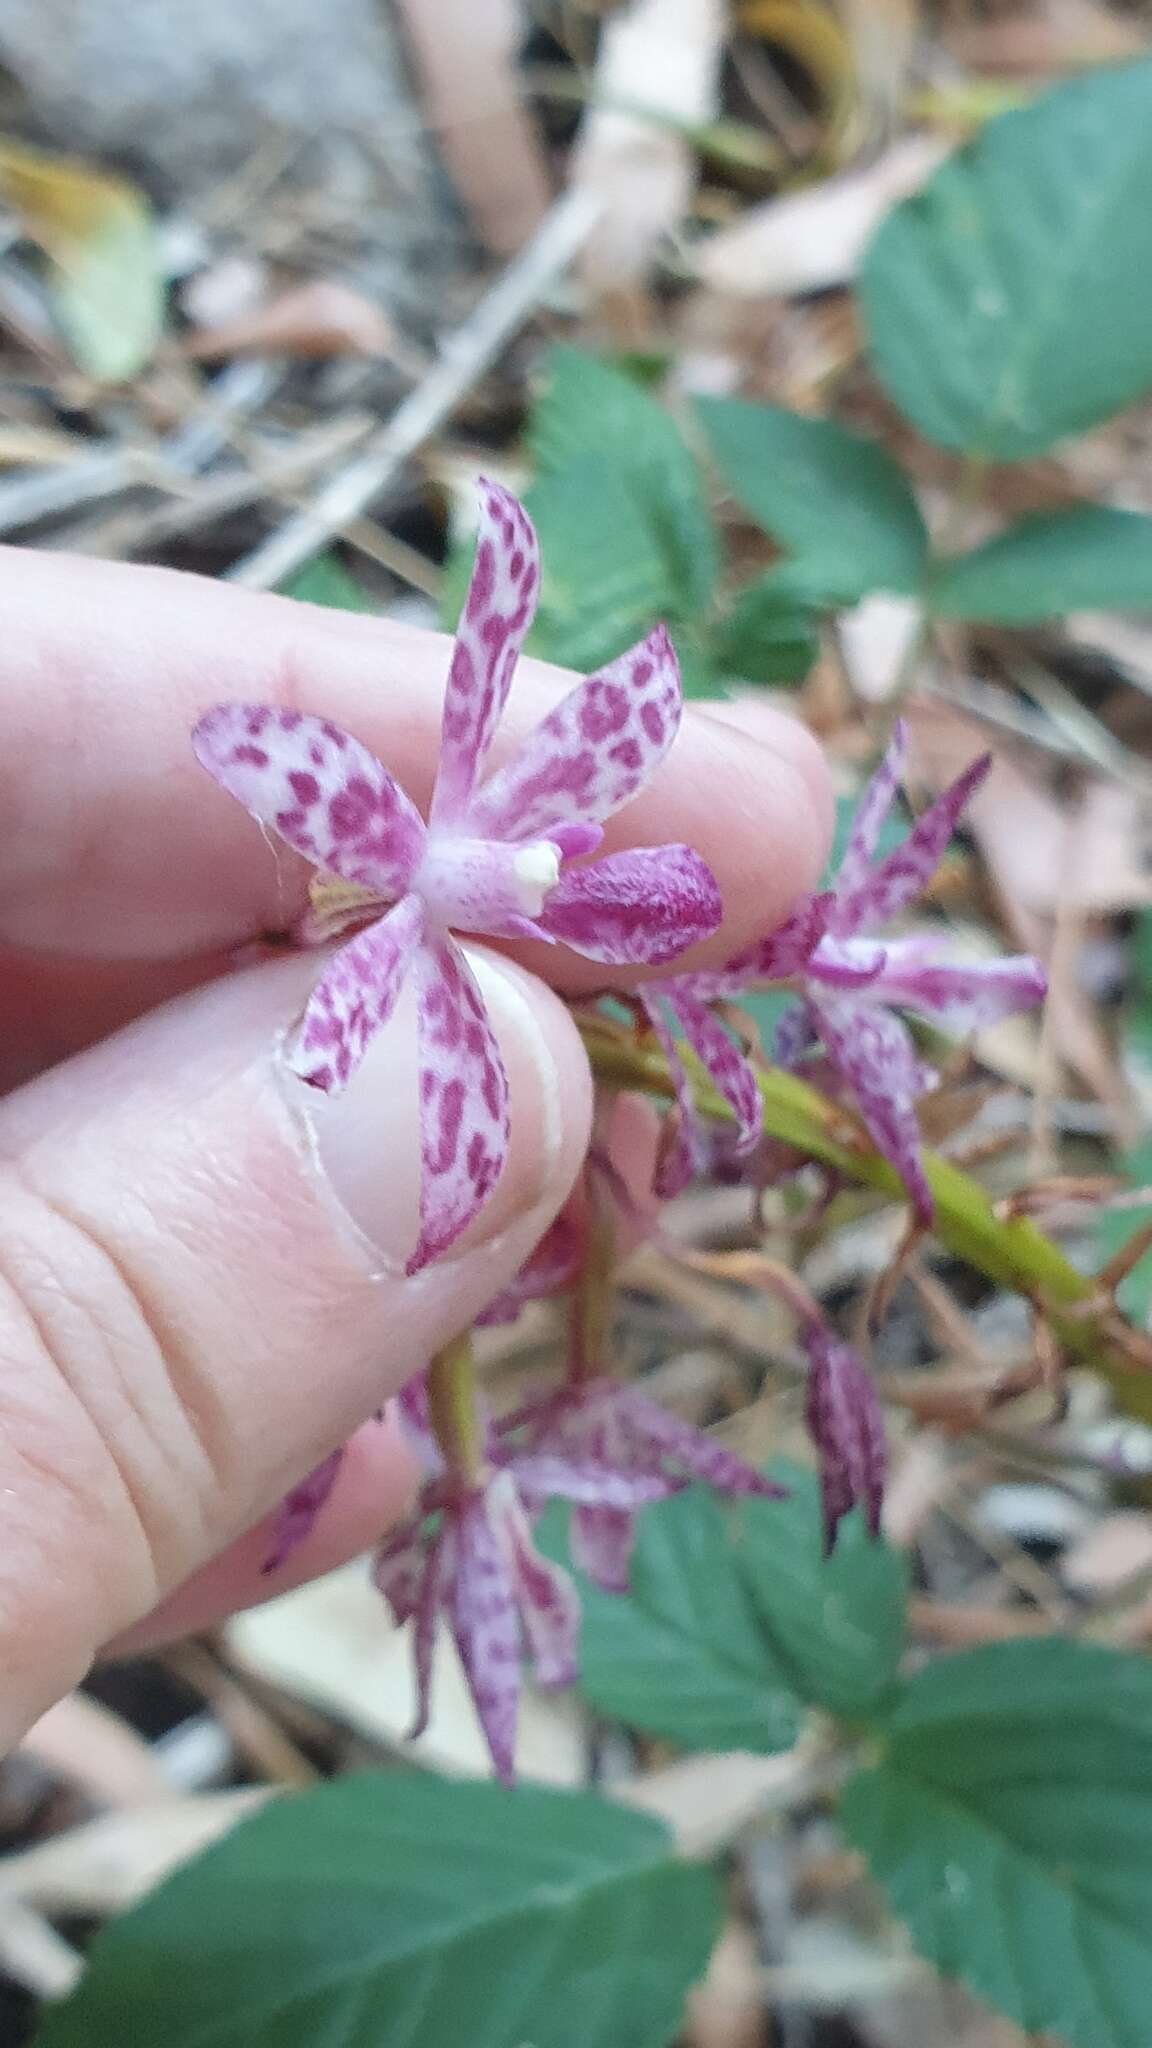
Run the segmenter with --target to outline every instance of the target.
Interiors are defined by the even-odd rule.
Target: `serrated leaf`
[[[542,477],[525,493],[525,502],[539,533],[542,558],[542,580],[538,614],[526,645],[540,657],[586,672],[619,655],[661,620],[679,615],[678,596],[669,564],[631,480],[592,457],[588,457]]]
[[[715,583],[719,561],[717,540],[697,464],[669,412],[630,375],[581,350],[559,346],[548,355],[546,385],[533,410],[527,436],[540,478],[562,475],[579,465],[588,476],[613,472],[627,482],[640,505],[644,522],[666,565],[677,617],[689,620],[706,611]]]
[[[687,1750],[737,1748],[770,1753],[793,1745],[803,1701],[856,1717],[869,1711],[887,1691],[902,1649],[905,1582],[903,1563],[884,1545],[865,1557],[866,1539],[854,1515],[831,1561],[823,1557],[816,1481],[799,1466],[777,1464],[771,1475],[793,1489],[787,1500],[745,1499],[727,1506],[696,1486],[642,1512],[628,1595],[605,1595],[579,1574],[583,1610],[579,1683],[593,1706],[633,1726],[665,1736]],[[552,1538],[555,1554],[567,1554]]]
[[[17,211],[25,234],[43,250],[52,264],[54,301],[58,320],[80,367],[96,379],[118,381],[132,377],[150,357],[163,329],[164,283],[152,210],[143,192],[128,180],[82,162],[4,141],[0,145],[0,197]]]
[[[369,592],[350,574],[337,554],[329,551],[310,562],[279,586],[280,593],[298,600],[331,608],[361,613],[377,613],[379,607]]]
[[[271,1804],[100,1934],[79,1990],[47,2016],[38,2048],[122,2048],[127,2040],[173,2048],[352,2048],[445,2048],[458,2041],[472,2048],[662,2048],[677,2031],[687,1990],[703,1970],[717,1927],[720,1903],[712,1873],[677,1861],[663,1825],[592,1797],[393,1773],[346,1778]]]
[[[914,196],[893,209],[866,255],[860,289],[874,369],[894,400],[925,435],[944,446],[1006,461],[1035,455],[1130,403],[1152,382],[1152,63],[1146,59],[1120,67],[1100,68],[991,121]]]
[[[842,1521],[833,1555],[825,1559],[819,1488],[813,1472],[790,1461],[775,1461],[771,1475],[790,1492],[783,1503],[749,1502],[741,1520],[741,1564],[764,1628],[799,1697],[849,1719],[868,1718],[879,1711],[894,1683],[904,1648],[908,1574],[906,1559],[887,1542],[872,1540],[857,1510]]]
[[[1068,1640],[1016,1641],[944,1658],[910,1679],[888,1724],[884,1760],[851,1780],[843,1796],[843,1822],[924,1954],[1030,2033],[1050,2031],[1073,2048],[1146,2048],[1152,2004],[1152,1663],[1143,1658]]]
[[[741,1749],[771,1753],[792,1747],[799,1732],[800,1709],[781,1662],[766,1641],[738,1558],[744,1507],[730,1514],[704,1489],[695,1487],[643,1511],[632,1564],[630,1593],[608,1595],[577,1573],[583,1609],[579,1665],[581,1691],[597,1709],[634,1727],[662,1735],[688,1750]]]
[[[796,682],[805,678],[818,653],[818,633],[812,606],[794,593],[789,579],[778,570],[770,570],[740,591],[712,638],[712,658],[718,671],[727,677],[758,683]]]
[[[917,589],[927,550],[927,532],[909,485],[896,463],[880,445],[827,420],[811,419],[780,408],[736,399],[698,399],[697,414],[714,461],[733,494],[773,539],[792,553],[813,601],[844,604],[877,590],[908,592]]]
[[[935,572],[926,596],[932,610],[939,614],[1014,624],[1034,623],[1080,609],[1152,609],[1152,516],[1098,505],[1082,505],[1052,514],[1026,519],[976,549],[950,559]]]

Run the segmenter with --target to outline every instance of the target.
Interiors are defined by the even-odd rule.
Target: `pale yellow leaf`
[[[120,381],[133,376],[151,356],[162,328],[164,292],[152,212],[144,194],[127,179],[99,170],[79,160],[37,151],[0,139],[0,196],[18,217],[25,236],[42,250],[52,265],[55,311],[79,366],[99,380]]]

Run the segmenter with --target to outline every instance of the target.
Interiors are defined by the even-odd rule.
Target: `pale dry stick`
[[[237,1748],[270,1782],[301,1788],[317,1781],[319,1774],[267,1709],[252,1698],[243,1684],[200,1643],[193,1640],[171,1646],[164,1653],[164,1663],[203,1697]]]
[[[281,491],[306,482],[309,476],[369,438],[374,423],[363,412],[339,417],[298,436],[283,449],[267,456],[257,469],[246,467],[204,480],[197,488],[187,484],[188,494],[141,513],[133,511],[114,516],[99,535],[86,542],[69,537],[69,547],[84,546],[90,552],[118,555],[192,532],[218,519],[275,496]]]
[[[599,217],[600,205],[587,194],[570,192],[553,207],[536,236],[503,274],[467,320],[445,344],[435,365],[355,458],[321,487],[311,505],[289,518],[277,532],[231,568],[227,579],[255,589],[272,589],[327,545],[332,537],[379,499],[415,452],[439,428],[578,254]]]
[[[1037,1181],[1056,1173],[1058,1162],[1050,1106],[1057,1092],[1062,1068],[1055,1006],[1065,990],[1074,985],[1084,925],[1083,913],[1076,901],[1075,886],[1081,812],[1077,811],[1068,819],[1062,840],[1060,884],[1057,896],[1051,952],[1048,962],[1048,991],[1041,1016],[1036,1079],[1031,1117],[1028,1169],[1029,1181]]]
[[[194,488],[195,480],[228,443],[237,417],[260,406],[274,389],[280,373],[271,362],[247,361],[230,365],[213,380],[182,426],[163,442],[120,449],[104,449],[50,475],[16,479],[0,489],[0,533],[73,512],[141,486],[180,497]],[[45,546],[99,554],[126,552],[115,545],[120,535],[150,515],[120,510],[52,536]]]
[[[83,1972],[83,1959],[36,1908],[15,1897],[0,1894],[0,1967],[6,1975],[41,1999],[61,1999],[75,1988]]]

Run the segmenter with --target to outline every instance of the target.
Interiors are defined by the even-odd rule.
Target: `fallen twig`
[[[598,204],[586,193],[570,193],[557,203],[523,253],[510,265],[463,326],[445,344],[433,369],[354,459],[320,488],[312,504],[292,516],[265,542],[233,566],[227,579],[258,590],[275,587],[313,556],[385,491],[411,456],[444,421],[580,250],[598,217]]]

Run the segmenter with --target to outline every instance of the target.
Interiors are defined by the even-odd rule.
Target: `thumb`
[[[405,1278],[417,1228],[419,1114],[415,1013],[404,997],[343,1096],[326,1100],[288,1074],[276,1043],[315,979],[315,962],[294,958],[263,965],[187,995],[6,1098],[0,1112],[0,1536],[0,1653],[6,1673],[0,1735],[13,1736],[81,1675],[97,1650],[248,1526],[369,1415],[510,1280],[568,1193],[587,1142],[591,1090],[581,1045],[564,1007],[542,984],[494,954],[470,953],[509,1076],[512,1139],[508,1161],[490,1202],[446,1259]]]

